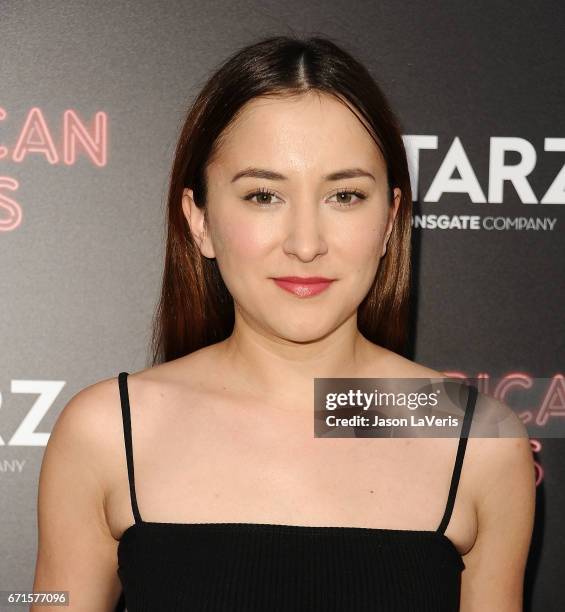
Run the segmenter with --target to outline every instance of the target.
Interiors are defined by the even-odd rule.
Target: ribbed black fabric
[[[444,515],[437,531],[360,528],[356,527],[310,526],[250,523],[198,523],[186,524],[143,521],[139,512],[135,493],[130,411],[126,371],[118,376],[124,427],[124,436],[131,500],[135,523],[126,529],[118,545],[118,575],[122,584],[128,612],[183,611],[204,612],[443,612],[459,610],[461,572],[465,566],[460,554],[444,532],[449,522],[454,503],[477,394],[476,387],[469,386],[468,399]]]

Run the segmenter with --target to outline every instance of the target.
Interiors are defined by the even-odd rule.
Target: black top
[[[118,574],[123,588],[127,612],[155,611],[228,612],[438,612],[459,610],[461,573],[465,565],[456,547],[444,533],[452,513],[477,394],[477,387],[470,386],[447,502],[441,523],[436,531],[248,523],[172,523],[143,521],[139,512],[135,491],[130,411],[126,371],[118,375],[123,420],[125,446],[132,510],[136,522],[126,529],[118,545]]]

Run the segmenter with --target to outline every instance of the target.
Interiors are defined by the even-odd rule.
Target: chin
[[[299,343],[316,342],[332,332],[333,327],[324,324],[319,320],[316,321],[302,320],[293,325],[287,321],[280,325],[271,325],[271,328],[275,331],[276,335],[290,342]]]

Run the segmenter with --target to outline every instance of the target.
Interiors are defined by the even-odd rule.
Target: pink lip
[[[329,279],[322,277],[282,277],[273,279],[276,284],[283,289],[299,297],[308,297],[316,295],[326,290],[335,279]]]

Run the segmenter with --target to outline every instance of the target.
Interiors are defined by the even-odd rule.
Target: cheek
[[[264,223],[250,222],[248,218],[233,216],[227,221],[222,221],[218,226],[218,230],[214,232],[212,237],[218,265],[227,271],[237,269],[239,273],[243,272],[242,263],[245,267],[245,262],[254,263],[263,258],[272,242],[274,230]]]
[[[334,233],[336,244],[340,252],[340,259],[344,259],[353,264],[358,264],[362,269],[375,267],[378,265],[386,227],[386,219],[384,215],[373,215],[366,217],[361,215],[357,218],[348,220],[350,222],[341,224]]]
[[[229,221],[223,221],[216,232],[212,233],[212,238],[218,267],[223,280],[234,301],[245,310],[253,312],[262,301],[255,296],[257,283],[265,279],[271,271],[267,265],[268,257],[276,243],[276,227],[247,218],[242,218],[232,215]]]

